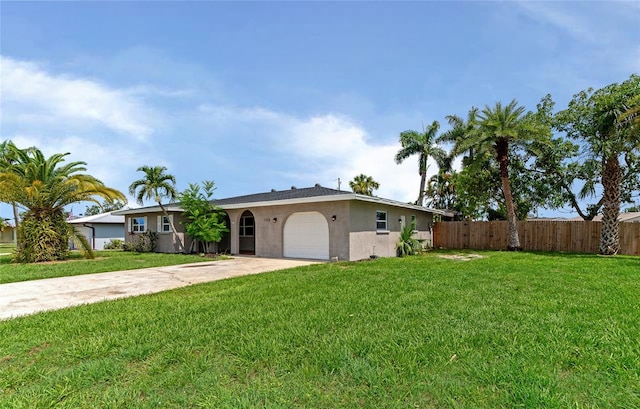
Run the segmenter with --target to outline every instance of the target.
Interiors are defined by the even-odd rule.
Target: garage
[[[319,212],[298,212],[291,215],[287,220],[284,227],[283,237],[284,245],[284,257],[327,260],[329,259],[329,234],[328,223],[325,217]]]

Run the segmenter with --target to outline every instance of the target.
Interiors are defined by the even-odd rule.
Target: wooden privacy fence
[[[601,231],[601,222],[587,221],[519,221],[518,228],[521,246],[524,250],[539,251],[549,251],[583,253],[598,253],[598,249]],[[459,221],[461,222],[438,222],[434,224],[433,237],[435,247],[455,249],[499,250],[506,250],[508,243],[508,222],[504,221],[477,222]],[[620,249],[619,254],[640,255],[640,223],[620,223]]]

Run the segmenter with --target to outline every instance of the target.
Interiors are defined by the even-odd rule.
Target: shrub
[[[107,250],[119,250],[123,249],[124,245],[124,241],[119,239],[112,239],[104,245],[104,249]]]
[[[412,237],[416,225],[411,224],[403,227],[400,234],[400,238],[397,244],[396,248],[398,257],[402,257],[408,255],[414,255],[419,254],[422,250],[422,243],[424,240],[417,239]]]
[[[152,231],[148,231],[141,234],[137,234],[133,237],[131,241],[123,243],[123,247],[122,247],[124,251],[139,252],[143,253],[146,252],[155,252],[157,247],[158,233]]]

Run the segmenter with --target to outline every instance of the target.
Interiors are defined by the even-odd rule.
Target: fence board
[[[525,250],[538,251],[550,251],[580,253],[598,253],[601,230],[601,222],[587,221],[518,221],[521,245]],[[508,222],[503,221],[475,222],[462,221],[458,222],[438,222],[434,224],[434,246],[438,247],[456,249],[498,250],[506,249],[508,244]],[[620,223],[620,249],[619,254],[640,255],[640,223]]]

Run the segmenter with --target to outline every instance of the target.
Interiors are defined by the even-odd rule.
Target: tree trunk
[[[510,251],[517,251],[522,250],[520,243],[517,227],[517,218],[514,205],[513,200],[508,173],[508,143],[505,141],[496,143],[497,158],[500,166],[501,179],[504,197],[507,210],[507,218],[509,229],[509,234],[508,249]]]
[[[424,195],[426,179],[426,170],[422,171],[421,172],[421,178],[420,189],[418,198],[417,203],[418,206],[423,206],[424,199]]]
[[[163,205],[159,202],[158,203],[160,208],[161,208],[163,215],[167,218],[175,239],[178,243],[178,249],[181,253],[185,253],[184,245],[172,221]]]
[[[619,224],[618,219],[620,211],[620,195],[621,171],[618,158],[615,154],[610,157],[603,160],[603,170],[602,183],[604,192],[603,197],[603,210],[602,229],[599,247],[599,253],[603,255],[615,255],[619,250]]]

